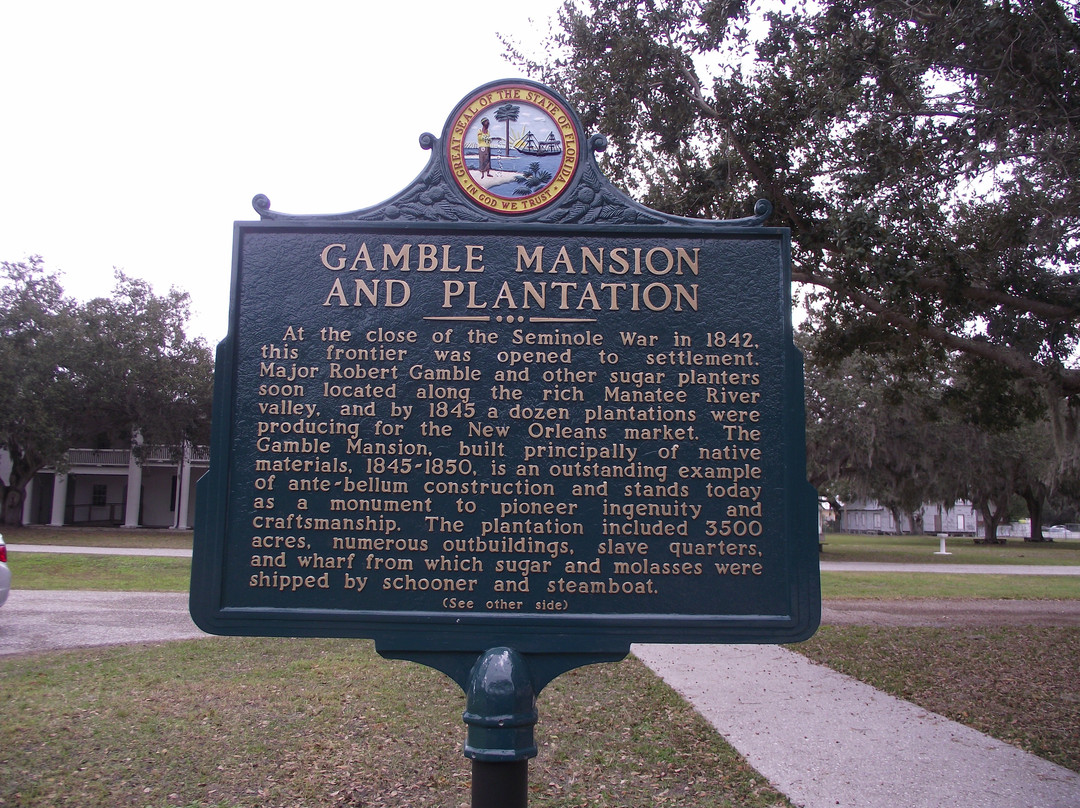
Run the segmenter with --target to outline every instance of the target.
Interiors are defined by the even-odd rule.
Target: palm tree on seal
[[[506,126],[506,149],[505,156],[510,157],[510,137],[509,126],[511,121],[516,122],[519,116],[520,110],[519,106],[508,103],[495,110],[495,117],[497,121],[505,122]]]

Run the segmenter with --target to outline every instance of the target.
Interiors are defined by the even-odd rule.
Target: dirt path
[[[866,625],[898,627],[1052,626],[1080,627],[1080,601],[1020,600],[935,600],[920,599],[911,601],[827,600],[823,602],[822,625]]]

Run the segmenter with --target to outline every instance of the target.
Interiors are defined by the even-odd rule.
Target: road
[[[0,655],[5,655],[108,645],[156,642],[207,637],[191,620],[187,612],[187,593],[131,593],[117,592],[13,590],[6,605],[0,609]],[[823,603],[823,623],[829,625],[852,625],[966,627],[993,625],[1080,626],[1080,601],[948,600],[886,601],[840,600]]]
[[[119,644],[168,641],[207,636],[194,625],[187,611],[188,593],[167,593],[23,590],[14,589],[0,612],[0,655]]]

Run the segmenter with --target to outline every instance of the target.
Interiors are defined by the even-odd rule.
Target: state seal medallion
[[[476,204],[490,211],[502,214],[527,214],[552,203],[568,188],[577,170],[580,154],[580,138],[574,117],[562,101],[540,85],[513,81],[496,83],[480,88],[459,105],[449,120],[445,140],[451,176],[464,193]]]

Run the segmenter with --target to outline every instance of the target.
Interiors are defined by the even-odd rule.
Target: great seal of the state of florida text
[[[545,89],[531,83],[508,81],[486,86],[465,99],[454,112],[449,121],[446,146],[451,175],[458,186],[474,203],[492,212],[514,215],[533,212],[554,202],[570,185],[580,162],[581,140],[573,115],[561,100]]]

